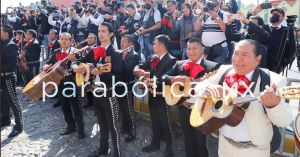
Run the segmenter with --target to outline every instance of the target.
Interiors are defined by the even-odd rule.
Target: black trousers
[[[160,95],[156,95],[154,98],[152,94],[149,94],[149,105],[150,115],[152,126],[153,135],[151,144],[155,144],[153,145],[158,146],[160,145],[160,141],[163,140],[165,141],[167,146],[166,149],[168,150],[172,150],[172,140],[173,132],[171,126],[171,124],[169,118],[169,106],[167,106],[167,105],[164,98]]]
[[[58,97],[60,105],[61,105],[65,120],[67,124],[69,129],[74,129],[74,131],[77,127],[77,131],[80,135],[84,134],[84,130],[83,115],[82,109],[79,103],[78,102],[77,96],[78,96],[77,90],[76,89],[75,98],[74,96],[68,97],[66,97],[67,96],[72,94],[73,91],[71,90],[65,90],[65,96],[64,96],[63,90],[67,88],[73,89],[72,88],[73,86],[69,84],[64,85],[65,82],[71,82],[75,84],[74,77],[73,75],[69,76],[68,76],[62,80],[58,87]]]
[[[15,118],[16,126],[15,124],[14,129],[19,130],[23,130],[23,120],[22,109],[18,98],[17,95],[15,87],[16,85],[16,77],[15,75],[11,75],[9,76],[5,76],[1,77],[1,110],[3,115],[2,119],[1,124],[6,124],[10,123],[10,109],[12,109],[13,114]]]
[[[16,69],[17,83],[16,81],[17,86],[24,86],[25,84],[25,79],[24,81],[25,73],[23,73],[19,67],[19,65]]]
[[[109,132],[111,133],[112,141],[114,148],[114,157],[120,157],[121,155],[120,142],[120,133],[118,115],[119,109],[116,96],[115,98],[110,95],[105,96],[107,97],[98,97],[100,98],[94,97],[93,101],[95,110],[100,128],[100,136],[101,134],[100,143],[100,150],[105,152],[108,151],[109,145],[108,141],[109,139]]]
[[[179,119],[182,126],[183,131],[184,135],[185,147],[186,157],[208,157],[208,151],[206,145],[206,136],[199,131],[198,131],[191,126],[189,121],[190,117],[191,110],[183,106],[179,106]]]
[[[135,118],[134,107],[133,99],[133,95],[131,91],[129,91],[126,96],[122,97],[117,97],[121,113],[122,119],[121,127],[127,134],[135,136],[136,134]]]
[[[40,65],[39,61],[38,63],[28,64],[28,68],[30,69],[26,72],[26,79],[27,83],[26,84],[32,80],[35,76],[39,74]]]

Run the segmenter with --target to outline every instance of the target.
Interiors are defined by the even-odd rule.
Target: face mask
[[[144,6],[145,9],[150,10],[152,7],[150,4],[146,3]]]
[[[270,17],[270,21],[271,23],[275,23],[279,22],[280,18],[280,16],[276,14],[274,14]]]

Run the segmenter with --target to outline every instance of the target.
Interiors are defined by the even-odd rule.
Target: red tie
[[[27,47],[30,43],[30,41],[27,41],[24,46],[25,47]]]
[[[123,53],[123,58],[124,60],[127,56],[127,53]]]
[[[225,81],[227,85],[231,88],[235,82],[236,84],[237,82],[237,86],[238,92],[239,92],[243,94],[247,89],[242,83],[243,82],[245,83],[248,88],[250,84],[250,82],[246,76],[245,75],[231,74],[229,76],[228,74],[225,78]]]
[[[204,67],[191,61],[188,62],[184,64],[186,65],[183,65],[183,67],[185,71],[190,70],[190,77],[194,78],[195,79],[200,72],[204,71]]]
[[[54,47],[54,43],[49,43],[48,46],[49,48],[53,48]]]
[[[153,70],[155,70],[160,62],[160,58],[158,56],[154,56],[154,58],[152,58],[151,62],[150,60],[150,65]]]
[[[60,53],[56,53],[56,57],[57,61],[59,61],[65,59],[68,55],[68,53],[64,52]]]
[[[101,46],[94,48],[93,47],[94,57],[95,61],[97,61],[101,58],[107,57],[106,56],[106,49],[103,47],[99,47]]]

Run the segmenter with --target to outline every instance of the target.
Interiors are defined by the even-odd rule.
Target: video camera
[[[204,11],[207,12],[211,11],[219,4],[217,2],[213,1],[208,1],[206,4],[205,8],[204,6]]]

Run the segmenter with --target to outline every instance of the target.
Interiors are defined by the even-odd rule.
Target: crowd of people
[[[59,7],[47,0],[42,0],[35,9],[23,7],[14,8],[1,15],[1,110],[3,114],[1,121],[1,127],[10,126],[10,108],[14,116],[16,124],[8,137],[14,137],[22,133],[23,129],[22,109],[16,93],[16,86],[24,86],[43,70],[47,70],[56,63],[67,58],[67,69],[68,73],[58,86],[58,101],[55,107],[61,106],[67,127],[61,135],[65,135],[77,132],[79,140],[85,138],[82,107],[94,107],[100,129],[100,148],[88,156],[96,156],[108,154],[109,150],[108,140],[111,133],[115,157],[122,156],[121,148],[124,143],[120,140],[120,133],[127,133],[126,143],[133,141],[136,137],[136,131],[133,93],[129,92],[123,97],[116,97],[112,92],[112,80],[125,82],[131,91],[136,78],[148,78],[154,76],[158,78],[156,91],[149,90],[149,105],[152,128],[152,139],[150,144],[142,148],[142,152],[152,152],[160,149],[161,140],[166,143],[165,157],[173,156],[172,139],[174,135],[170,119],[170,107],[166,103],[162,93],[163,83],[170,84],[177,82],[194,81],[216,70],[217,72],[196,86],[196,92],[204,92],[205,86],[215,84],[214,88],[220,92],[224,81],[230,88],[237,81],[238,89],[241,94],[247,90],[239,82],[258,82],[268,87],[258,85],[253,91],[261,91],[259,101],[241,107],[245,112],[245,116],[240,124],[234,127],[226,124],[219,129],[219,157],[235,157],[246,156],[267,157],[276,150],[270,143],[277,134],[278,127],[287,127],[293,119],[288,105],[277,96],[275,92],[276,87],[285,86],[286,78],[278,75],[294,61],[299,51],[297,40],[300,35],[295,26],[296,16],[287,16],[282,8],[267,8],[261,3],[246,14],[241,13],[235,0],[226,3],[222,0],[193,1],[169,0],[165,2],[160,0],[127,0],[123,1],[103,0],[96,2],[89,0],[76,1],[71,7],[63,6]],[[194,98],[189,98],[178,107],[179,118],[184,135],[186,157],[205,157],[209,155],[206,143],[207,136],[191,126],[189,119],[193,105],[198,101]],[[79,66],[82,62],[92,67],[98,67],[99,63],[112,68],[109,72],[96,68],[92,68],[89,82],[92,88],[97,88],[97,82],[101,81],[106,84],[106,88],[95,93],[105,97],[99,97],[89,90],[84,91],[89,103],[84,105],[79,102],[80,92],[71,97],[65,97],[73,93],[64,92],[66,88],[73,88],[65,82],[75,82],[76,73],[82,74],[87,72],[85,67]],[[47,63],[40,68],[41,44],[46,48]],[[270,21],[265,21],[258,14],[265,9],[269,9],[270,15]],[[117,93],[121,93],[125,90],[118,86]],[[70,55],[79,49],[83,50],[75,55]],[[153,84],[146,79],[145,83],[149,86]],[[265,70],[267,75],[261,75]],[[120,122],[119,112],[122,117]]]

